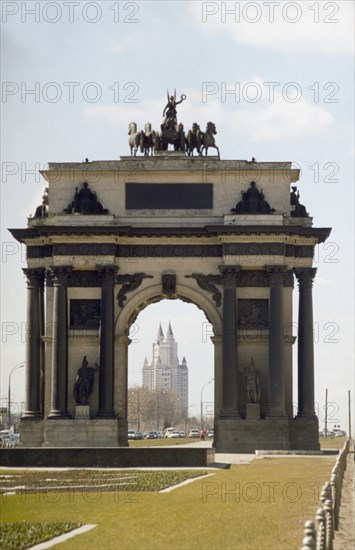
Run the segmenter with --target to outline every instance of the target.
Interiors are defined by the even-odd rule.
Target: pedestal
[[[260,418],[260,404],[258,403],[248,403],[246,406],[246,420],[252,421],[255,420],[259,420]]]
[[[75,418],[78,419],[90,419],[90,406],[88,405],[77,405],[75,408]]]
[[[257,450],[291,450],[289,431],[289,422],[288,418],[279,418],[272,419],[219,419],[215,421],[215,436],[214,445],[217,453],[253,453]]]

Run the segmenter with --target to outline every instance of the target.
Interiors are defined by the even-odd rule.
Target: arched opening
[[[171,424],[187,435],[191,428],[199,428],[202,424],[205,429],[213,428],[214,418],[214,407],[215,357],[213,340],[214,328],[202,310],[192,303],[178,299],[162,299],[157,302],[145,305],[130,326],[129,337],[131,341],[128,350],[128,386],[127,413],[128,429],[144,432],[155,431],[161,432]]]

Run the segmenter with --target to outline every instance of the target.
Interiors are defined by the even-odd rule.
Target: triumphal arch
[[[314,247],[328,237],[331,229],[313,227],[312,219],[300,199],[296,184],[300,171],[289,162],[263,162],[239,160],[221,160],[218,154],[207,153],[203,135],[196,135],[196,122],[185,145],[173,106],[159,132],[133,140],[132,156],[121,156],[119,160],[52,163],[41,173],[47,183],[41,204],[25,229],[11,229],[12,236],[26,245],[28,266],[23,270],[27,280],[26,410],[21,420],[21,437],[24,446],[77,447],[127,446],[127,364],[130,327],[141,310],[149,304],[164,299],[182,299],[202,309],[213,328],[215,396],[215,449],[220,452],[252,452],[257,449],[318,449],[318,421],[315,415],[312,292],[316,270],[313,266]],[[292,347],[297,345],[298,400],[296,412],[292,403]],[[298,323],[292,323],[292,292],[298,295]]]

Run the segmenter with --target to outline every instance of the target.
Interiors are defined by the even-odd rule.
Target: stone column
[[[113,392],[114,380],[114,292],[115,276],[118,269],[114,266],[98,266],[98,270],[100,275],[102,288],[101,289],[101,308],[100,343],[100,358],[99,381],[99,408],[97,416],[104,418],[112,418],[115,416],[114,411],[114,396]]]
[[[269,272],[270,280],[269,322],[269,416],[285,416],[285,384],[284,361],[284,336],[283,301],[283,288],[285,271],[288,266],[278,265],[273,266],[266,266],[266,270]]]
[[[215,367],[214,372],[214,394],[215,402],[214,406],[215,412],[214,417],[218,419],[221,415],[223,408],[223,373],[222,338],[219,336],[212,336],[211,339],[214,345],[214,363]]]
[[[223,389],[222,404],[222,417],[239,418],[238,401],[238,377],[237,356],[237,308],[236,285],[237,273],[241,270],[239,266],[220,265],[219,268],[223,276],[223,357],[222,361],[223,365],[223,378],[222,385]]]
[[[315,418],[314,374],[314,355],[313,332],[313,316],[312,293],[313,280],[317,270],[316,268],[296,268],[295,273],[298,280],[299,290],[298,336],[298,412],[297,416],[302,418],[309,417]]]
[[[127,335],[122,335],[117,338],[118,359],[118,363],[117,378],[115,381],[115,386],[117,389],[117,403],[116,407],[119,424],[119,446],[127,446],[128,444],[127,436],[128,424],[127,418],[128,414],[128,402],[127,398],[128,388],[128,347],[132,341]]]
[[[43,357],[42,350],[43,345],[42,343],[43,327],[42,323],[43,315],[43,302],[44,272],[44,268],[31,269],[27,268],[23,270],[27,278],[27,302],[26,325],[26,356],[25,367],[26,375],[25,398],[25,411],[21,419],[35,419],[41,417],[41,362]]]
[[[53,280],[53,323],[52,346],[52,368],[51,391],[51,409],[48,415],[48,419],[53,419],[68,418],[67,404],[68,398],[67,394],[68,366],[68,318],[67,295],[67,285],[71,270],[71,266],[60,266],[51,268]]]

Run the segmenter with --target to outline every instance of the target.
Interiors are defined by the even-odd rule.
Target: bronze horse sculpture
[[[144,129],[140,133],[140,151],[146,156],[153,155],[153,150],[155,146],[156,140],[156,135],[154,129],[152,132],[152,127],[150,123],[146,123]]]
[[[137,132],[137,125],[134,121],[129,124],[128,135],[130,136],[128,142],[130,147],[131,155],[132,156],[136,156],[137,155],[138,147],[140,146],[141,134],[140,132]]]
[[[201,155],[202,133],[198,124],[197,123],[193,123],[192,128],[188,132],[186,136],[186,148],[188,156],[193,156],[194,149],[198,150],[197,151],[198,155]]]
[[[202,146],[201,150],[200,155],[203,155],[203,151],[205,151],[205,155],[209,154],[208,153],[208,148],[213,148],[217,150],[218,156],[220,155],[219,149],[217,145],[215,143],[215,139],[214,137],[217,133],[215,124],[211,122],[208,122],[206,128],[206,132],[202,132]]]

